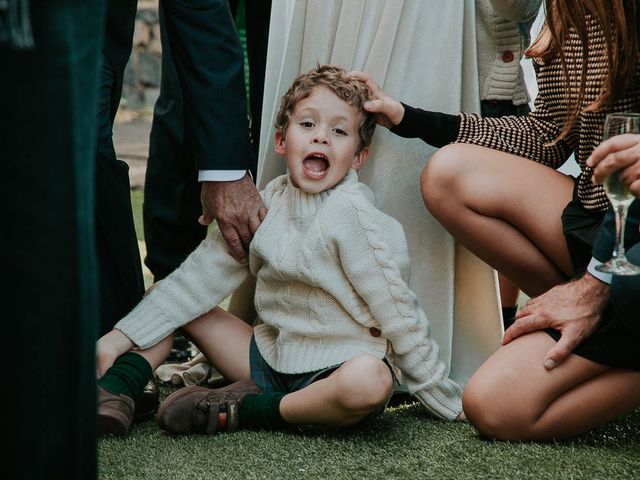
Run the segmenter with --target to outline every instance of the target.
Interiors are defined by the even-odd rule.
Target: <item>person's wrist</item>
[[[609,295],[609,285],[606,283],[587,272],[578,280],[581,285],[581,292],[582,294],[594,299],[600,299],[602,304],[607,302]]]
[[[396,126],[401,123],[404,117],[405,111],[405,109],[403,105],[399,102],[395,102],[393,117],[394,118],[390,118],[390,119],[395,127]]]

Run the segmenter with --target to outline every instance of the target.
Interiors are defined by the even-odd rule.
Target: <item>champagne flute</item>
[[[628,209],[634,198],[628,187],[620,180],[620,171],[614,171],[606,178],[603,184],[606,193],[613,207],[615,214],[615,225],[616,245],[611,259],[595,268],[599,271],[619,275],[635,275],[640,274],[640,267],[629,262],[625,256],[624,241],[624,233]],[[640,133],[640,114],[634,113],[616,113],[607,115],[604,127],[603,140],[625,133]]]

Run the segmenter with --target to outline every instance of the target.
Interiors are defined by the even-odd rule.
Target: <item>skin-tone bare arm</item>
[[[266,215],[267,209],[255,185],[247,173],[243,178],[235,181],[219,182],[208,181],[203,183],[201,193],[203,212],[198,221],[203,225],[209,225],[215,219],[222,234],[230,249],[230,253],[238,262],[245,258],[252,238]]]
[[[111,367],[116,359],[120,356],[132,349],[135,345],[125,334],[118,330],[114,329],[101,337],[97,342],[96,347],[96,360],[97,378],[102,377],[107,370]]]
[[[611,138],[601,143],[592,153],[586,164],[594,169],[594,171],[592,179],[594,183],[602,183],[606,177],[615,171],[620,170],[620,176],[623,182],[628,185],[631,191],[636,197],[640,197],[640,134],[622,134]]]
[[[543,361],[545,369],[550,370],[556,367],[566,360],[574,349],[595,330],[601,317],[601,313],[609,297],[609,286],[587,273],[580,277],[555,287],[543,294],[530,300],[516,315],[516,322],[505,333],[501,344],[505,345],[524,334],[538,330],[549,328],[553,328],[561,332],[561,337],[558,341],[545,355]]]

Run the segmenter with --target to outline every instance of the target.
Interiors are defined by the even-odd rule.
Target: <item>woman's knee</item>
[[[511,388],[505,388],[505,385],[497,384],[489,378],[475,374],[465,388],[463,396],[463,410],[467,419],[478,431],[482,436],[497,440],[524,440],[530,437],[534,422],[533,418],[529,413],[526,406],[515,400],[516,397],[510,395]]]
[[[421,174],[421,192],[427,209],[436,215],[440,206],[447,205],[459,198],[463,178],[468,169],[466,165],[470,156],[470,145],[452,144],[441,148],[431,157]]]
[[[339,391],[338,400],[344,409],[352,412],[357,416],[364,416],[385,406],[393,391],[393,378],[389,368],[384,361],[367,354],[363,354],[345,363],[337,373],[339,385]]]

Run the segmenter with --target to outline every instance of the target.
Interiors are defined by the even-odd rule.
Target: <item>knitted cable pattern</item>
[[[176,271],[171,274],[126,317],[116,326],[141,347],[150,346],[180,326],[212,308],[241,283],[249,272],[256,276],[255,305],[259,318],[254,330],[256,345],[267,363],[280,373],[303,373],[341,364],[361,354],[366,354],[382,359],[386,355],[389,341],[393,345],[396,359],[411,391],[437,417],[455,419],[461,411],[461,388],[446,377],[446,367],[438,358],[438,348],[429,336],[427,318],[418,306],[415,295],[408,288],[409,257],[404,233],[399,223],[373,207],[357,188],[357,174],[351,170],[344,180],[331,190],[317,194],[308,194],[299,190],[286,179],[275,179],[262,193],[269,208],[267,216],[256,233],[250,247],[249,266],[237,263],[228,253],[226,245],[220,234],[205,240]]]
[[[344,262],[346,272],[358,293],[361,294],[380,328],[382,333],[391,343],[395,358],[411,393],[416,396],[431,413],[441,418],[454,419],[462,412],[461,401],[462,390],[459,385],[447,378],[447,367],[439,358],[439,348],[430,336],[430,328],[428,320],[423,310],[419,308],[416,296],[408,286],[409,274],[403,278],[399,266],[403,257],[408,264],[408,251],[401,225],[389,217],[385,219],[384,225],[394,222],[401,241],[394,242],[397,251],[393,252],[383,230],[378,222],[386,215],[376,210],[360,195],[351,188],[343,193],[354,213],[369,248],[359,248],[358,252],[370,251],[379,268],[370,271],[382,273],[385,282],[378,282],[375,298],[371,295],[367,295],[365,286],[360,285],[358,275],[350,268],[351,262]],[[344,221],[352,225],[352,219],[349,215]],[[385,295],[382,289],[387,289],[389,296]],[[368,255],[364,261],[370,261]]]

